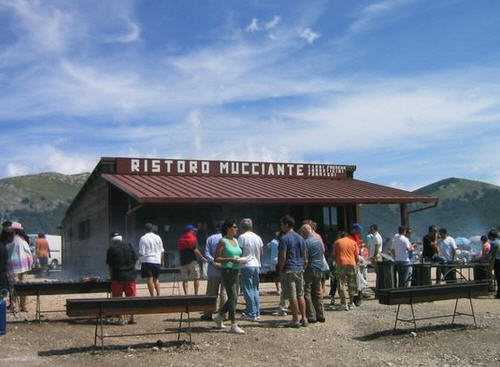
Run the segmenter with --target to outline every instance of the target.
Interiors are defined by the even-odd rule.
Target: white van
[[[55,235],[46,234],[45,237],[49,243],[50,253],[49,261],[49,265],[50,269],[56,269],[62,266],[62,253],[61,236]],[[35,243],[38,236],[37,234],[29,234],[30,244],[30,248],[35,259],[36,259]],[[34,266],[39,266],[38,261],[36,261]]]

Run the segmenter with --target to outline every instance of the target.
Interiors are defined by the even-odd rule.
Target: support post
[[[402,203],[404,204],[400,204],[400,211],[401,225],[404,226],[408,226],[410,225],[409,221],[408,208],[406,203]]]

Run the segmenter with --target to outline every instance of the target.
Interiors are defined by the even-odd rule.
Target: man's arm
[[[201,252],[198,248],[197,246],[194,250],[195,255],[199,258],[204,262],[208,262],[208,260],[203,256]]]
[[[278,260],[278,269],[281,274],[284,270],[286,259],[286,249],[285,251],[284,249],[279,251]]]
[[[214,263],[214,257],[211,255],[210,250],[210,245],[207,238],[203,254],[207,261],[212,264]]]

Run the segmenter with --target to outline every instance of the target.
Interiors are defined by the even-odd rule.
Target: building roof
[[[438,198],[421,195],[406,191],[354,179],[335,180],[326,178],[318,178],[314,179],[290,177],[238,177],[216,176],[205,177],[199,176],[169,176],[133,174],[102,174],[103,178],[135,199],[140,203],[239,203],[245,202],[262,203],[354,203],[358,204],[381,203],[430,203],[437,202]]]

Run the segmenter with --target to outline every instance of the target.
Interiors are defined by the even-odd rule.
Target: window
[[[82,220],[79,224],[78,229],[78,236],[80,240],[84,240],[90,237],[90,220],[88,219],[83,221]]]

